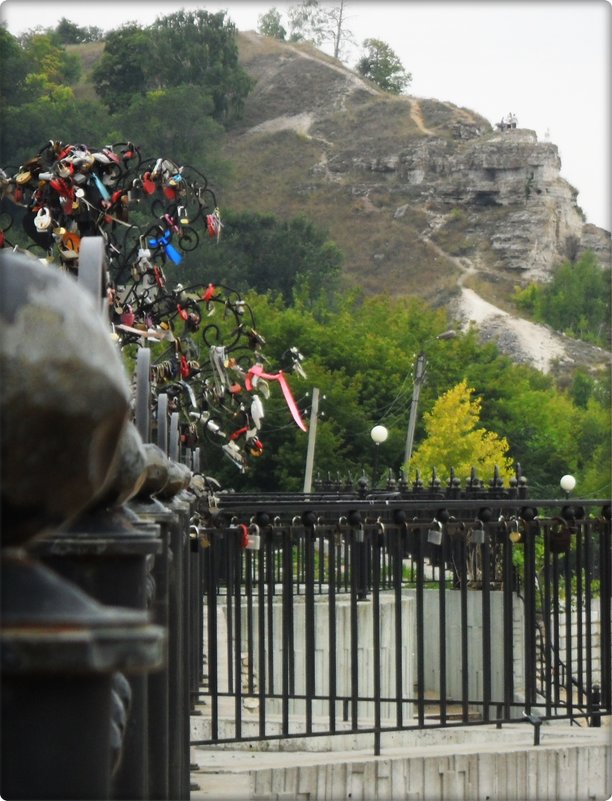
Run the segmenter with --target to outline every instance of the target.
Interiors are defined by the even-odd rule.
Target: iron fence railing
[[[371,732],[378,753],[381,732],[415,728],[538,719],[565,718],[593,725],[611,711],[610,614],[610,507],[607,501],[526,500],[522,498],[479,499],[340,497],[310,496],[219,496],[214,513],[199,530],[203,564],[205,686],[197,690],[195,704],[207,700],[195,744]]]

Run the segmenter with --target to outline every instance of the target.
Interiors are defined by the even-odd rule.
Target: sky
[[[578,190],[578,202],[589,222],[611,231],[611,52],[612,6],[609,0],[516,0],[391,0],[345,0],[346,26],[357,44],[347,55],[347,65],[354,68],[368,36],[388,43],[412,78],[407,94],[422,98],[433,98],[471,109],[493,124],[511,111],[518,117],[518,126],[536,131],[539,140],[557,144],[562,163],[561,175]],[[265,3],[248,0],[228,0],[224,3],[206,2],[153,2],[62,0],[5,0],[0,6],[0,21],[16,36],[36,26],[54,27],[63,16],[82,27],[93,25],[109,31],[130,20],[145,25],[180,9],[224,10],[240,31],[257,30],[259,16],[272,8],[278,8],[285,22],[287,9],[299,3],[276,0]],[[336,3],[319,0],[324,8]]]

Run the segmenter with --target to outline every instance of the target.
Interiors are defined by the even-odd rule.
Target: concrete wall
[[[396,693],[395,602],[392,593],[380,593],[380,650],[381,694],[395,698]],[[351,696],[351,663],[350,598],[338,595],[336,599],[336,649],[335,674],[337,695]],[[358,690],[360,695],[374,695],[373,610],[371,600],[357,603],[358,649]],[[329,630],[329,610],[327,596],[315,597],[314,627],[315,633],[315,695],[328,696],[330,669]],[[404,593],[401,605],[403,639],[401,646],[401,676],[403,695],[408,696],[413,692],[414,638],[414,599]],[[305,605],[303,596],[294,596],[293,601],[293,627],[295,678],[294,693],[303,694],[306,688],[306,652]],[[282,688],[282,601],[280,597],[273,602],[273,622],[274,690],[279,693]],[[254,637],[254,667],[256,676],[259,659],[258,638],[258,603],[253,604]],[[358,708],[359,718],[374,718],[374,705],[369,702],[360,702]],[[327,700],[318,700],[313,703],[313,715],[327,716],[330,711]],[[394,703],[382,702],[381,717],[392,720],[396,713]],[[305,705],[300,701],[291,701],[290,714],[304,713]],[[244,658],[248,622],[242,617],[242,641]],[[413,714],[410,703],[404,703],[403,715],[409,719]],[[338,703],[338,714],[342,715],[342,705]],[[272,714],[276,711],[273,704],[268,708]]]
[[[578,728],[565,722],[544,726],[539,746],[533,746],[533,729],[527,724],[517,723],[498,729],[493,726],[466,727],[383,734],[381,756],[374,756],[372,749],[317,752],[258,751],[254,753],[194,748],[191,759],[199,768],[191,774],[200,790],[191,792],[192,801],[207,799],[241,801],[332,801],[343,799],[374,801],[416,800],[426,801],[605,801],[612,793],[612,776],[610,730]]]
[[[309,765],[296,764],[292,768],[261,770],[253,778],[253,798],[259,801],[290,799],[294,801],[332,801],[336,799],[362,799],[369,801],[404,799],[408,801],[486,801],[597,801],[610,798],[610,745],[603,743],[586,747],[565,743],[554,747],[541,748],[502,747],[496,754],[486,747],[471,753],[432,753],[426,748],[419,754],[384,755],[378,758],[356,758]]]
[[[576,643],[580,624],[585,632],[587,619],[586,608],[581,607],[580,609],[573,609],[570,616],[570,630],[573,643],[571,650],[568,650],[567,627],[567,621],[564,613],[560,614],[559,627],[559,640],[558,647],[561,660],[567,664],[571,662],[573,675],[577,675],[580,667],[582,671],[585,684],[587,673],[587,655],[584,642],[583,647],[582,659],[580,661]],[[592,683],[601,683],[600,624],[600,598],[592,598],[590,611],[592,636],[592,651],[590,664]],[[551,625],[551,636],[553,634]]]
[[[446,595],[446,696],[459,701],[462,697],[460,592],[448,591]],[[483,697],[482,597],[480,592],[474,591],[467,594],[469,680],[468,693],[470,700],[481,701]],[[424,590],[425,639],[424,643],[425,691],[438,696],[440,688],[439,600],[438,590]],[[394,594],[381,592],[380,633],[381,693],[395,696],[395,647]],[[416,628],[416,602],[414,590],[406,590],[402,597],[402,686],[405,695],[412,695],[417,673]],[[336,678],[338,695],[351,695],[350,660],[350,599],[342,596],[336,596]],[[315,694],[327,695],[329,689],[328,602],[325,596],[315,598]],[[491,621],[491,698],[503,701],[503,596],[501,592],[490,592]],[[373,693],[372,604],[370,600],[357,604],[359,637],[359,692],[365,694]],[[303,596],[294,596],[294,625],[295,693],[305,693],[305,606]],[[520,695],[523,687],[523,609],[521,600],[513,596],[514,667],[515,688]],[[282,685],[282,601],[280,597],[273,602],[274,660],[274,690],[280,692]],[[253,604],[254,636],[254,669],[257,682],[258,650],[258,603]],[[247,655],[246,650],[247,620],[243,609],[242,620],[242,649],[245,674]],[[392,718],[396,715],[393,703],[383,703],[381,709],[382,718]],[[327,701],[315,701],[312,713],[326,715],[329,711]],[[374,713],[373,704],[360,703],[359,715],[371,718]],[[304,703],[292,702],[291,713],[304,712]],[[410,704],[404,704],[403,715],[410,717],[413,711]]]
[[[461,597],[459,591],[447,591],[445,595],[446,698],[462,699],[461,636]],[[468,628],[467,645],[469,670],[468,675],[468,697],[477,702],[483,700],[482,592],[475,590],[467,592],[467,614]],[[438,590],[424,590],[423,596],[425,631],[424,651],[425,687],[428,692],[439,694],[440,686],[439,596]],[[504,697],[503,654],[503,592],[494,591],[489,594],[490,603],[491,675],[491,698],[502,701]],[[523,610],[522,601],[513,594],[513,669],[515,690],[520,690],[524,687]],[[414,672],[416,677],[416,652]],[[414,590],[409,590],[408,594],[414,594]]]
[[[462,701],[461,637],[461,592],[452,590],[445,593],[446,649],[446,698]],[[478,589],[467,593],[468,649],[468,699],[479,703],[483,698],[482,594]],[[440,696],[439,595],[437,589],[427,589],[423,594],[425,631],[424,648],[425,691],[433,696]],[[401,679],[404,696],[412,695],[417,674],[416,627],[416,599],[414,590],[405,590],[402,595]],[[394,595],[389,591],[380,594],[380,636],[381,690],[383,695],[395,696],[395,646]],[[338,695],[351,695],[350,654],[350,598],[336,595],[336,691]],[[493,703],[504,701],[503,647],[503,592],[492,590],[489,594],[491,623],[491,699]],[[315,597],[315,694],[326,696],[329,690],[330,659],[328,633],[329,610],[327,596]],[[359,639],[358,658],[359,693],[373,694],[372,596],[368,600],[357,604]],[[294,692],[303,695],[306,685],[305,596],[293,596],[293,622],[295,681]],[[522,599],[514,593],[512,600],[514,701],[524,698],[524,613]],[[273,600],[273,649],[274,665],[273,684],[276,694],[282,690],[282,599],[280,595]],[[593,598],[591,620],[594,631],[591,667],[593,683],[600,681],[599,644],[599,601]],[[575,675],[579,666],[576,646],[568,653],[565,616],[561,615],[559,637],[560,657],[565,663],[570,661]],[[218,677],[221,689],[227,688],[226,641],[220,629]],[[242,660],[243,680],[248,671],[246,608],[241,613]],[[258,684],[258,603],[253,602],[254,669],[256,688]],[[384,702],[380,708],[383,719],[391,720],[396,716],[395,704]],[[313,701],[313,714],[327,716],[330,708],[327,701]],[[359,707],[359,717],[372,718],[374,714],[373,704],[362,702]],[[304,701],[291,701],[290,714],[303,715],[305,711]],[[271,700],[268,707],[271,715],[280,714],[280,702]],[[572,634],[575,641],[579,612],[572,612]],[[408,719],[414,711],[409,703],[404,703],[403,714]],[[582,660],[583,679],[586,684],[586,651]],[[342,704],[338,702],[336,715],[342,716]],[[586,625],[585,610],[581,610],[582,622]]]

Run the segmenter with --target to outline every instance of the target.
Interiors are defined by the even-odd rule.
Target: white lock
[[[259,526],[253,523],[249,526],[248,541],[245,549],[252,550],[260,550],[261,540]]]
[[[34,223],[37,230],[42,231],[46,230],[50,226],[52,221],[49,209],[47,207],[43,207],[39,209],[39,210],[34,220]]]

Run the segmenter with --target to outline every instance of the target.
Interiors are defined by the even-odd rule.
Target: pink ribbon
[[[276,380],[280,385],[287,404],[296,423],[303,431],[307,430],[293,397],[290,388],[282,371],[280,371],[276,374],[264,373],[262,365],[256,364],[248,370],[245,380],[246,389],[249,391],[253,390],[252,376],[256,376],[268,380]]]

